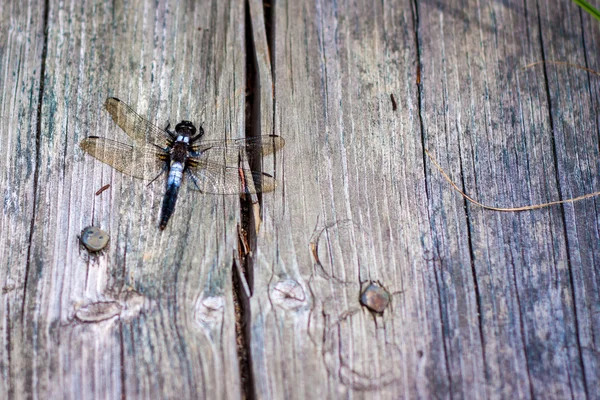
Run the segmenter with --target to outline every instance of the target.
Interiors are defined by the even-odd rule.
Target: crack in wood
[[[37,219],[39,173],[41,166],[41,154],[42,108],[45,85],[46,63],[48,43],[49,0],[44,0],[43,27],[43,44],[40,71],[40,83],[38,97],[37,117],[35,138],[36,148],[36,160],[34,168],[33,187],[33,204],[31,222],[30,224],[24,280],[23,295],[21,310],[21,321],[24,323],[26,304],[27,300],[27,291],[29,280],[33,242],[33,238],[35,227],[36,217]]]

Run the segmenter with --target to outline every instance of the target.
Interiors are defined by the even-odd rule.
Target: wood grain
[[[426,291],[430,281],[424,246],[430,239],[419,123],[414,18],[409,1],[383,5],[369,2],[299,4],[295,2],[276,2],[275,11],[274,59],[275,63],[275,131],[287,137],[286,149],[274,170],[282,182],[282,190],[271,197],[263,196],[263,223],[255,257],[251,349],[256,390],[259,398],[347,397],[376,390],[382,397],[427,397],[429,382],[423,375],[436,377],[441,354],[435,317],[428,314]],[[373,315],[358,302],[361,289],[372,281],[380,281],[392,296],[392,307],[381,316]],[[391,92],[398,98],[398,112],[392,112]],[[311,244],[317,244],[318,263],[311,253]]]
[[[12,15],[23,15],[13,28],[3,66],[21,65],[23,72],[3,74],[4,102],[3,120],[9,116],[10,149],[9,181],[3,173],[3,192],[20,196],[19,207],[5,209],[2,231],[15,233],[11,243],[3,242],[4,249],[10,247],[23,254],[3,258],[3,285],[12,284],[15,289],[3,295],[2,315],[4,348],[2,371],[4,389],[14,398],[240,398],[241,392],[237,360],[231,272],[237,239],[239,200],[234,196],[205,196],[183,191],[170,224],[162,234],[157,228],[159,207],[164,189],[163,179],[151,186],[118,173],[81,152],[77,143],[90,134],[128,141],[101,106],[108,96],[117,96],[160,127],[184,119],[202,124],[209,138],[239,137],[244,135],[245,42],[243,2],[103,2],[67,3],[50,1],[47,13],[47,55],[42,57],[44,9],[32,4],[29,18],[40,25],[26,26],[27,10],[15,10]],[[96,255],[90,255],[78,245],[78,232],[91,223],[104,229],[112,235],[108,250]],[[37,114],[40,66],[44,65],[42,112]],[[31,168],[18,184],[14,183],[19,165]],[[97,198],[95,192],[107,182],[112,187]],[[29,51],[17,43],[35,43]],[[40,117],[38,144],[35,121]],[[22,151],[15,153],[20,139]]]
[[[515,206],[571,197],[599,189],[594,175],[598,170],[597,82],[581,71],[548,72],[549,66],[520,72],[522,66],[541,59],[567,59],[587,66],[598,43],[598,28],[572,4],[458,1],[301,3],[277,1],[274,12],[275,132],[288,140],[282,162],[274,168],[283,181],[282,193],[263,198],[264,227],[259,236],[252,303],[252,356],[257,398],[355,397],[406,398],[533,398],[594,397],[598,377],[597,326],[598,217],[594,201],[524,213],[500,214],[469,205],[451,189],[424,155],[424,148],[433,152],[464,190],[488,204]],[[391,306],[379,317],[359,305],[359,294],[369,281],[380,282],[392,295]],[[394,113],[390,93],[398,100],[398,110]]]
[[[539,60],[563,60],[600,71],[600,24],[569,1],[453,0],[212,2],[206,1],[22,2],[0,1],[0,186],[4,211],[0,219],[1,350],[0,355],[0,398],[256,398],[260,399],[341,398],[595,398],[600,379],[600,229],[597,199],[521,213],[498,213],[474,206],[455,193],[424,154],[427,149],[465,192],[487,204],[506,207],[546,202],[600,190],[600,79],[579,69],[545,63],[522,71],[521,67]],[[108,96],[116,96],[161,127],[186,119],[203,126],[209,139],[276,134],[286,139],[285,149],[255,164],[278,179],[278,190],[260,195],[254,208],[244,209],[236,196],[205,196],[184,190],[165,232],[158,231],[158,215],[165,182],[146,183],[122,174],[84,154],[77,145],[88,134],[128,141],[101,106]],[[111,233],[109,248],[93,256],[79,246],[78,234],[92,223]],[[371,283],[384,288],[391,301],[381,314],[362,305],[361,294]],[[248,221],[250,253],[244,265],[238,249],[238,224]],[[232,277],[245,265],[246,273],[234,288]]]
[[[559,158],[572,154],[574,150],[558,144],[557,115],[566,111],[555,107],[552,93],[555,89],[542,68],[520,72],[520,67],[540,59],[553,59],[543,47],[545,42],[561,39],[575,47],[581,47],[581,32],[570,30],[559,35],[550,35],[565,17],[565,10],[545,4],[488,3],[469,2],[479,17],[461,21],[447,18],[444,8],[422,10],[422,26],[436,27],[429,32],[437,32],[423,46],[424,71],[423,75],[426,145],[436,152],[466,191],[487,204],[515,205],[541,203],[585,193],[590,186],[560,166]],[[598,265],[582,265],[571,257],[573,243],[567,237],[572,225],[565,217],[572,208],[585,208],[584,203],[516,214],[497,214],[469,206],[456,196],[446,200],[447,184],[433,177],[430,181],[431,207],[446,211],[433,215],[439,256],[447,261],[448,269],[440,274],[440,282],[447,282],[455,268],[470,264],[476,297],[481,351],[480,360],[485,384],[482,388],[489,397],[533,397],[556,398],[593,396],[593,374],[586,374],[578,341],[578,312],[575,300],[582,291],[574,286],[573,271],[582,267],[591,273]],[[445,307],[444,313],[450,317],[446,323],[449,385],[456,391],[467,387],[462,370],[464,351],[461,345],[460,313]],[[565,193],[563,186],[567,179],[578,187],[577,192]],[[558,57],[585,64],[571,52]],[[461,258],[451,251],[456,245],[466,249]],[[439,290],[452,291],[456,284],[442,284]],[[583,17],[573,4],[566,7],[579,18]],[[465,4],[447,2],[447,7],[457,9]],[[581,138],[590,134],[580,131]],[[577,151],[589,152],[582,146]]]
[[[0,110],[0,133],[3,139],[0,143],[0,150],[3,155],[0,164],[0,190],[3,200],[3,213],[0,219],[0,275],[2,290],[2,305],[0,313],[2,339],[0,392],[5,398],[22,395],[30,384],[33,377],[19,359],[25,347],[31,348],[31,339],[23,331],[26,276],[27,266],[30,262],[31,240],[34,227],[32,223],[36,201],[37,176],[36,163],[38,159],[39,138],[37,134],[39,127],[40,92],[42,85],[41,68],[44,51],[44,10],[35,2],[16,2],[3,2],[0,6]]]

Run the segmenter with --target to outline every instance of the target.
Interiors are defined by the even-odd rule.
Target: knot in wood
[[[221,296],[210,296],[212,297],[200,298],[196,305],[196,321],[201,327],[211,329],[220,326],[223,319],[224,309],[224,305],[225,299]]]
[[[121,314],[122,308],[120,303],[116,301],[108,301],[106,302],[98,302],[90,304],[81,308],[76,312],[75,317],[83,322],[94,323],[109,319]]]
[[[276,283],[271,289],[270,297],[273,304],[286,309],[298,309],[306,304],[306,297],[304,289],[297,281],[290,279],[282,280]]]

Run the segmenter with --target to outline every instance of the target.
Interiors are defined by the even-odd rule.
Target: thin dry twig
[[[517,207],[499,207],[486,205],[469,196],[459,188],[437,162],[427,149],[424,150],[426,154],[437,169],[456,191],[458,192],[466,199],[470,202],[486,209],[503,212],[514,212],[538,209],[560,204],[572,203],[600,195],[600,191],[587,194],[573,198],[532,205]],[[584,70],[596,76],[600,76],[599,72],[583,66],[563,61],[544,60],[528,64],[521,69],[524,70],[544,63],[568,66]]]
[[[522,70],[533,67],[537,65],[546,64],[552,64],[563,65],[573,67],[579,69],[584,70],[594,75],[599,76],[600,76],[600,73],[596,71],[586,67],[580,65],[562,61],[545,60],[543,61],[539,61],[532,63],[529,64],[523,67],[522,66]]]
[[[486,205],[469,196],[460,189],[452,180],[437,162],[433,156],[425,148],[425,152],[434,165],[455,190],[461,194],[466,199],[472,203],[486,209],[503,212],[512,212],[532,210],[548,207],[554,205],[568,203],[573,203],[582,200],[600,195],[600,191],[587,194],[577,197],[564,200],[553,201],[551,202],[532,205],[517,207],[510,207],[506,208]]]

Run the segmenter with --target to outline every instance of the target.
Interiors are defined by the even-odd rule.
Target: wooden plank
[[[274,4],[274,31],[275,133],[287,138],[286,151],[271,167],[283,184],[280,192],[263,196],[263,222],[254,256],[254,285],[251,303],[251,359],[257,398],[351,397],[412,398],[531,398],[593,397],[598,377],[597,312],[597,215],[595,201],[522,213],[501,214],[472,206],[453,191],[423,153],[427,147],[462,187],[485,203],[506,206],[540,203],[598,190],[593,174],[597,169],[597,139],[598,83],[582,71],[554,71],[555,79],[543,67],[520,72],[522,66],[548,56],[552,47],[557,56],[578,55],[580,65],[597,59],[598,29],[571,4],[553,7],[550,3],[471,1],[374,2],[304,3],[279,1]],[[383,316],[373,315],[359,303],[360,290],[370,281],[380,282],[393,297]],[[310,254],[317,242],[318,261]],[[389,94],[395,95],[396,111]]]
[[[553,167],[550,134],[547,100],[544,95],[543,76],[535,70],[519,75],[519,68],[541,57],[536,8],[525,10],[488,2],[450,2],[438,7],[422,7],[420,15],[425,37],[422,41],[423,77],[423,119],[427,146],[468,192],[487,203],[510,205],[540,203],[557,197],[556,185],[548,175]],[[550,278],[549,265],[560,266],[565,254],[565,238],[555,237],[556,244],[548,240],[561,225],[560,211],[550,209],[520,214],[500,214],[470,206],[455,193],[448,192],[448,185],[429,163],[432,223],[435,228],[434,257],[443,260],[437,275],[439,297],[448,299],[440,306],[443,318],[447,387],[454,395],[471,393],[491,397],[531,397],[542,388],[535,388],[535,370],[530,370],[527,343],[529,336],[528,327],[535,329],[536,316],[528,311],[533,306],[550,317],[549,311],[560,304],[560,299],[548,291],[536,295],[530,290]],[[477,317],[470,320],[472,331],[480,343],[475,361],[479,368],[474,370],[476,384],[469,385],[469,376],[462,367],[461,339],[465,337],[464,320],[460,312],[460,303],[464,302],[457,275],[470,268],[471,299]],[[473,10],[467,17],[450,11],[465,9]],[[531,366],[542,371],[546,368],[540,359],[539,365]],[[561,331],[562,326],[557,326],[549,330]],[[507,25],[512,26],[507,31],[499,27]],[[540,355],[546,350],[540,347]]]
[[[21,348],[26,341],[19,328],[24,299],[25,273],[29,255],[32,224],[31,218],[34,210],[36,181],[37,133],[39,129],[39,95],[41,84],[41,62],[44,49],[44,9],[36,2],[7,1],[0,4],[0,134],[4,138],[0,142],[0,151],[3,156],[0,162],[0,193],[3,200],[3,212],[0,218],[0,280],[2,305],[0,309],[2,348],[0,355],[0,395],[4,398],[13,398],[17,393],[24,393],[27,377],[23,376],[18,380],[14,378],[22,372],[16,366]]]
[[[443,368],[439,361],[441,342],[432,339],[440,335],[434,308],[426,306],[428,288],[432,280],[423,249],[430,242],[419,129],[418,98],[415,84],[417,72],[413,15],[409,1],[386,4],[367,2],[314,4],[278,1],[274,6],[275,114],[275,133],[286,137],[286,148],[273,169],[282,182],[281,192],[263,197],[263,222],[254,259],[254,288],[252,300],[251,354],[257,398],[348,397],[375,390],[381,397],[425,397],[433,392],[424,376],[436,376]],[[381,281],[392,297],[392,304],[381,316],[373,315],[359,304],[360,290],[371,281]],[[310,244],[318,243],[319,264],[312,255]],[[398,100],[398,111],[392,111],[391,94]]]
[[[252,30],[245,26],[243,2],[50,2],[47,11],[37,3],[0,2],[0,135],[0,165],[4,212],[0,220],[0,278],[2,285],[0,375],[0,398],[174,398],[238,398],[243,392],[258,398],[357,397],[592,398],[600,380],[598,258],[598,211],[595,200],[523,213],[499,214],[469,204],[452,190],[424,154],[427,147],[464,190],[488,204],[508,206],[544,202],[597,190],[600,80],[581,70],[550,65],[520,71],[521,66],[543,59],[565,60],[599,70],[600,25],[570,3],[501,1],[285,2],[270,3],[266,17],[258,0],[248,2]],[[244,386],[237,358],[231,271],[237,252],[238,198],[183,193],[166,232],[156,229],[163,182],[148,187],[84,155],[76,144],[89,133],[127,140],[101,107],[107,96],[118,96],[160,126],[185,118],[203,124],[209,138],[244,136],[245,36],[251,31],[257,77],[253,126],[259,134],[279,133],[288,141],[283,152],[263,161],[263,169],[279,179],[279,190],[261,196],[262,221],[250,263],[249,336],[251,385]],[[110,248],[93,257],[79,247],[77,234],[90,223],[111,232]],[[361,293],[371,282],[383,286],[392,300],[381,315],[361,306]],[[95,196],[107,182],[111,188]]]
[[[596,397],[600,383],[600,313],[600,235],[598,222],[600,218],[600,204],[596,198],[589,201],[566,205],[562,209],[568,253],[566,267],[566,277],[572,286],[570,298],[563,295],[563,300],[573,312],[572,321],[565,326],[566,338],[562,340],[563,348],[558,348],[557,352],[568,354],[571,359],[576,360],[576,373],[574,383],[579,391],[591,398]],[[547,80],[548,92],[560,197],[566,198],[596,190],[599,186],[597,177],[600,166],[600,78],[574,68],[546,65],[542,68]],[[546,2],[540,4],[540,17],[556,22],[542,25],[541,35],[545,59],[564,60],[600,71],[600,63],[597,55],[600,51],[600,26],[598,21],[571,4],[556,4]],[[571,375],[564,380],[574,381]]]
[[[15,31],[1,47],[12,50],[3,54],[4,76],[1,87],[12,96],[3,113],[12,119],[6,142],[13,151],[20,139],[24,149],[10,169],[8,182],[14,182],[14,164],[33,163],[37,154],[38,179],[33,183],[33,172],[20,182],[16,194],[23,193],[23,209],[3,220],[3,226],[15,231],[14,251],[31,245],[30,258],[2,259],[19,269],[3,272],[3,285],[14,281],[15,290],[3,295],[3,338],[11,352],[3,357],[2,371],[5,388],[16,397],[57,398],[240,398],[241,390],[237,360],[231,269],[237,242],[239,199],[234,196],[204,196],[182,190],[175,214],[164,232],[157,230],[159,209],[165,185],[161,179],[151,186],[123,175],[89,157],[78,148],[78,141],[91,134],[128,141],[101,106],[108,96],[117,96],[161,127],[185,118],[203,126],[209,138],[244,136],[244,95],[245,79],[244,6],[242,2],[53,2],[49,2],[40,142],[22,135],[29,118],[19,108],[30,90],[34,100],[26,106],[36,111],[37,83],[28,77],[43,64],[39,50],[35,56],[16,44],[38,38],[43,29],[43,8],[30,21],[42,21],[22,32]],[[78,245],[78,233],[90,223],[111,233],[110,247],[99,255],[90,255]],[[16,78],[11,74],[20,59],[26,76]],[[97,197],[94,193],[108,182],[112,186]],[[31,192],[35,188],[35,209],[31,205]],[[28,227],[34,227],[29,241]]]
[[[568,174],[557,162],[556,154],[572,152],[556,141],[555,109],[547,95],[543,70],[534,69],[521,72],[520,67],[547,57],[540,40],[565,17],[564,12],[549,4],[527,4],[472,1],[468,2],[445,2],[443,7],[422,7],[423,46],[424,124],[428,145],[443,161],[442,165],[470,193],[485,203],[506,206],[541,203],[585,193],[590,186]],[[486,396],[563,398],[592,396],[591,387],[586,385],[577,333],[579,323],[574,300],[583,294],[580,288],[574,287],[571,272],[577,263],[570,255],[569,241],[565,234],[570,228],[564,213],[570,206],[520,213],[500,214],[467,205],[454,194],[448,198],[447,183],[433,177],[430,181],[431,210],[444,210],[433,215],[439,257],[445,261],[439,275],[441,293],[452,290],[459,282],[450,280],[457,268],[471,264],[482,347],[482,359]],[[459,346],[461,314],[445,307],[452,301],[446,301],[444,307],[449,384],[454,395],[468,388],[461,366],[464,350]],[[566,39],[576,47],[581,46],[580,34],[572,30]],[[567,178],[578,189],[566,195],[561,186]],[[467,21],[449,10],[474,10]],[[464,248],[463,257],[457,257],[454,248]]]

